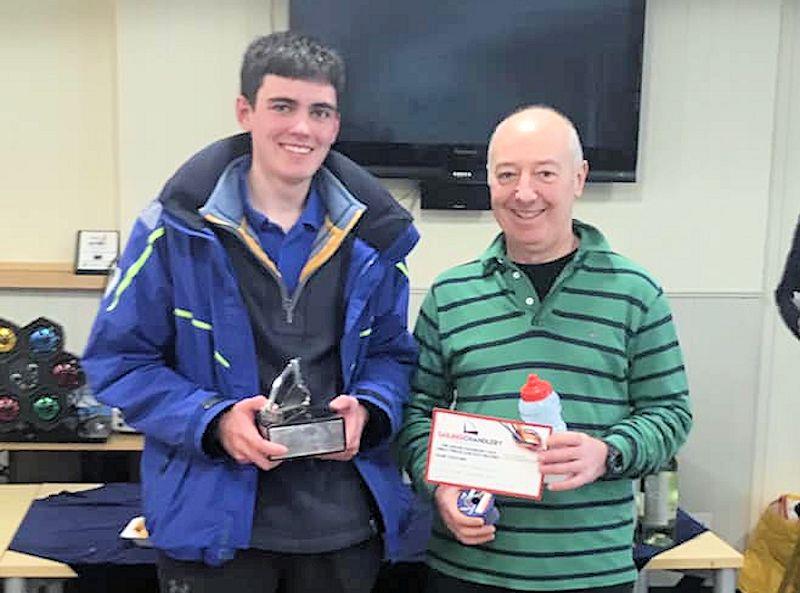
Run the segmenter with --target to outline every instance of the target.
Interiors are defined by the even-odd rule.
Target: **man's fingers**
[[[273,469],[282,463],[282,460],[272,460],[268,458],[256,458],[253,462],[256,466],[265,471]]]
[[[246,399],[242,400],[237,404],[244,410],[252,411],[254,413],[259,411],[267,404],[268,400],[265,396],[261,395],[257,395]]]
[[[274,468],[282,462],[282,460],[273,459],[273,457],[279,457],[287,453],[287,448],[276,444],[274,449],[270,449],[270,452],[265,454],[262,450],[252,450],[248,460],[263,470],[267,471]]]
[[[279,457],[285,455],[289,450],[283,445],[263,439],[254,426],[252,431],[247,431],[239,434],[237,439],[232,444],[230,455],[239,463],[252,463],[263,469],[270,469],[278,463],[271,459],[273,457]]]
[[[353,435],[348,433],[347,435],[346,450],[339,452],[326,454],[319,456],[320,459],[340,461],[349,461],[358,454],[360,447],[360,439],[353,438]]]
[[[486,525],[480,517],[471,517],[462,513],[457,507],[458,487],[439,485],[436,490],[435,498],[440,515],[449,530],[458,541],[465,545],[477,545],[493,540],[495,536],[495,527],[491,525]]]
[[[347,395],[340,395],[329,402],[329,409],[335,413],[339,414],[344,418],[345,428],[345,451],[317,456],[321,459],[336,461],[349,461],[359,453],[362,432],[368,418],[367,412],[361,405],[357,398]]]
[[[348,411],[355,406],[358,405],[358,400],[352,396],[344,395],[339,395],[328,403],[329,409],[334,412],[342,414]]]
[[[262,451],[255,449],[251,450],[249,457],[250,457],[249,461],[264,471],[269,471],[278,465],[283,461],[272,459],[272,456],[279,456],[286,453],[286,448],[283,447],[283,453],[273,452],[265,455]]]
[[[547,439],[547,446],[548,450],[553,449],[557,449],[563,447],[570,447],[580,445],[585,434],[573,431],[564,431],[564,432],[551,433]]]
[[[253,462],[258,468],[264,471],[269,471],[273,469],[282,463],[281,461],[262,460],[258,460]]]
[[[548,490],[556,492],[569,490],[577,488],[589,482],[585,477],[579,474],[575,474],[567,479],[551,483],[547,485]]]
[[[493,530],[491,533],[479,535],[471,536],[467,536],[458,534],[454,534],[457,540],[463,544],[468,545],[479,545],[493,540],[495,536]]]
[[[351,450],[346,450],[341,452],[321,455],[317,458],[324,460],[339,461],[348,461],[352,459],[358,452],[358,450],[353,451]]]
[[[258,449],[261,454],[266,457],[279,457],[288,453],[288,448],[284,445],[265,440],[262,439],[261,443]]]
[[[480,522],[476,525],[464,525],[463,523],[453,522],[448,522],[460,533],[466,535],[475,537],[485,535],[490,533],[494,533],[494,526],[484,524],[482,519],[473,517],[472,519],[476,519]]]
[[[560,463],[556,462],[552,463],[540,463],[539,469],[541,473],[545,475],[575,473],[579,472],[581,468],[577,465],[573,459],[569,461]]]
[[[576,447],[566,447],[568,448],[550,449],[538,452],[537,454],[540,466],[549,465],[547,464],[567,462],[573,460],[577,457]]]
[[[479,517],[471,517],[463,513],[456,509],[455,511],[449,509],[446,513],[446,518],[448,523],[458,527],[459,529],[472,530],[486,527],[483,520]]]
[[[481,519],[475,518],[470,519],[478,519],[479,525],[466,526],[460,523],[446,521],[447,526],[459,542],[468,545],[474,545],[487,542],[493,540],[495,536],[495,527],[492,525],[485,525]]]

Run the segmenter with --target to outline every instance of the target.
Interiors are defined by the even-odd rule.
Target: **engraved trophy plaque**
[[[284,460],[344,451],[346,446],[344,418],[331,412],[326,406],[311,406],[311,394],[302,377],[299,358],[292,358],[281,373],[272,383],[267,403],[257,416],[258,427],[264,439],[287,446],[287,454],[271,459]]]

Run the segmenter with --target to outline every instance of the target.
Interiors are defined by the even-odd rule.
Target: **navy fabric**
[[[675,546],[683,543],[708,530],[708,527],[699,522],[682,510],[678,508],[676,521]],[[637,544],[634,549],[634,559],[637,569],[641,569],[651,558],[665,550],[666,549],[645,544]]]
[[[13,550],[70,564],[153,564],[156,560],[155,549],[141,547],[128,540],[120,538],[119,534],[131,519],[141,514],[140,484],[131,483],[115,483],[84,492],[57,494],[41,500],[34,501],[9,547]]]

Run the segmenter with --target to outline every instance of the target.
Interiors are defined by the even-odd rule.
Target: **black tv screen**
[[[339,101],[343,121],[336,148],[379,175],[418,178],[446,178],[461,170],[473,170],[476,182],[482,181],[486,147],[492,129],[503,117],[524,104],[549,104],[569,116],[578,128],[591,169],[590,181],[634,181],[636,173],[645,0],[290,0],[290,28],[314,36],[336,48],[347,62],[346,90]]]

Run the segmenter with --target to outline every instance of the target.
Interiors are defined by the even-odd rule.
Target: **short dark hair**
[[[255,102],[256,95],[265,75],[271,74],[284,77],[326,83],[333,85],[338,98],[343,91],[345,76],[344,62],[340,55],[333,49],[324,45],[314,38],[289,31],[270,34],[257,38],[251,42],[244,54],[240,74],[240,92],[252,106]]]

